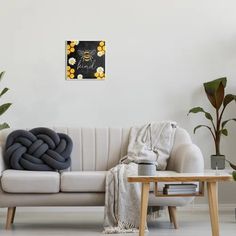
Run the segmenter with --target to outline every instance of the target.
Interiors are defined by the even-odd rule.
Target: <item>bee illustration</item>
[[[84,69],[88,71],[89,69],[93,69],[95,68],[95,64],[96,60],[94,58],[95,53],[96,55],[96,50],[92,49],[94,50],[89,50],[85,49],[87,50],[78,50],[78,53],[81,58],[79,60],[77,67],[77,69]]]
[[[92,57],[96,54],[96,50],[78,50],[78,54],[80,55],[82,60],[84,61],[82,62],[91,62],[95,59]]]

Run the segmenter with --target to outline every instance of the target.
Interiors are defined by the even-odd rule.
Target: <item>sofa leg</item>
[[[14,219],[16,207],[9,207],[7,212],[7,216],[5,228],[7,230],[11,229],[11,225],[14,221]]]
[[[168,210],[170,223],[174,222],[172,220],[171,213],[171,209],[170,208],[172,207],[168,206]]]
[[[169,216],[170,218],[170,222],[174,224],[174,228],[177,229],[178,229],[177,219],[176,212],[177,211],[175,206],[168,206]]]
[[[16,207],[13,207],[13,215],[11,220],[11,224],[15,223],[14,222],[15,215],[16,209]]]

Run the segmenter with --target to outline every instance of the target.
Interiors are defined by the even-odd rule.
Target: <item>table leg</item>
[[[212,232],[212,236],[219,236],[219,223],[218,208],[218,204],[217,187],[217,183],[215,182],[207,182],[207,186],[208,196],[209,207],[211,223]]]
[[[141,210],[140,219],[139,232],[139,236],[143,236],[144,234],[146,221],[147,213],[148,202],[149,192],[149,187],[150,189],[149,183],[142,183],[142,187],[141,200]]]

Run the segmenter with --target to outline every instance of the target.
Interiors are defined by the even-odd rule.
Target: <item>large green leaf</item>
[[[218,110],[221,106],[223,102],[224,98],[224,90],[226,86],[227,80],[227,78],[225,77],[208,82],[204,83],[204,88],[208,98],[213,107],[217,109]]]
[[[233,99],[236,103],[236,95],[231,94],[227,94],[224,99],[223,104],[225,108],[231,101],[232,103]]]
[[[213,121],[213,119],[210,113],[206,112],[202,107],[193,107],[195,108],[190,109],[188,113],[188,114],[191,113],[197,113],[201,112],[204,113],[206,118],[212,121]]]
[[[0,73],[0,81],[2,79],[4,74],[5,74],[5,71],[4,71]]]
[[[4,124],[0,124],[0,130],[6,129],[11,127],[6,123],[2,123]]]
[[[7,103],[0,106],[0,115],[1,115],[13,104],[11,103]]]
[[[195,135],[196,130],[202,127],[209,129],[212,134],[213,134],[212,130],[209,126],[203,125],[199,125],[195,127],[193,132],[194,132]]]
[[[1,91],[0,96],[1,98],[9,89],[10,88],[5,88]]]
[[[230,121],[235,121],[236,123],[236,118],[231,118],[233,119],[229,119],[222,122],[222,129],[224,129],[225,125]]]
[[[236,170],[236,165],[235,165],[230,161],[226,159],[225,159],[229,164],[231,167],[232,168],[235,170]],[[235,173],[236,175],[236,172]],[[236,177],[236,176],[235,175],[235,177]],[[235,180],[236,180],[236,179],[235,178]]]

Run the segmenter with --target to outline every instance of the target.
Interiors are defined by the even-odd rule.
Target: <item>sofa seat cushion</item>
[[[105,188],[106,178],[107,171],[63,171],[61,174],[61,192],[85,192],[83,193],[90,192],[103,193],[105,192]],[[166,174],[170,174],[177,173],[174,171],[158,171],[158,173]],[[164,185],[167,183],[159,183],[158,186],[158,191],[162,192]],[[151,183],[150,188],[150,192],[154,192],[154,183]],[[177,183],[179,182],[175,182],[173,183]]]
[[[105,192],[105,185],[106,175],[107,171],[69,171],[67,172],[62,172],[61,175],[61,191],[64,192]]]
[[[98,192],[104,193],[105,191],[105,184],[107,171],[71,171],[65,172],[65,171],[61,173],[61,192]],[[177,172],[171,171],[158,171],[157,174],[172,174]],[[159,183],[158,186],[158,191],[163,191],[163,188],[166,183]],[[150,189],[150,193],[154,191],[154,185],[155,184],[151,183]]]
[[[60,189],[60,175],[58,172],[44,171],[32,171],[16,170],[8,169],[3,172],[1,180],[1,183],[3,191],[10,193],[58,193]]]

